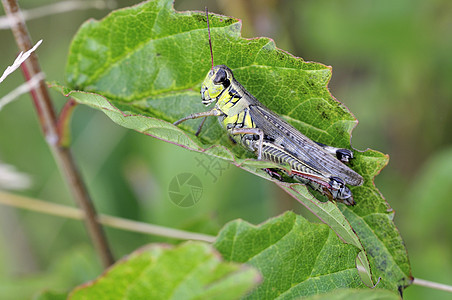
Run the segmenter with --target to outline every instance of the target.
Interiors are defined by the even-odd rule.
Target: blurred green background
[[[332,94],[349,108],[360,122],[353,134],[352,144],[357,149],[371,148],[391,155],[389,164],[376,179],[377,186],[396,212],[395,221],[406,243],[415,277],[452,285],[452,132],[452,4],[451,0],[313,1],[243,1],[233,0],[203,1],[176,0],[176,10],[204,10],[206,4],[212,12],[238,17],[243,20],[243,37],[267,36],[274,39],[278,47],[304,59],[334,66],[330,88]],[[78,106],[72,121],[73,151],[99,212],[171,227],[213,234],[224,224],[233,219],[242,218],[253,223],[259,223],[286,210],[292,210],[314,220],[298,203],[270,183],[226,164],[117,126],[100,112]],[[0,299],[25,299],[43,289],[64,290],[93,278],[100,273],[101,268],[81,222],[0,206]],[[36,115],[29,96],[25,95],[0,111],[0,160],[31,176],[33,183],[30,188],[15,192],[31,197],[73,206],[73,201],[57,170],[53,159],[39,129]],[[33,41],[44,40],[37,52],[48,81],[63,81],[65,62],[71,39],[81,24],[89,18],[103,18],[110,10],[88,9],[53,15],[29,21],[28,25]],[[200,177],[203,187],[202,199],[194,206],[186,209],[176,206],[169,200],[168,187],[173,177],[185,171]],[[176,241],[106,228],[107,235],[117,259],[146,243]],[[18,53],[10,30],[0,30],[0,70],[11,64]],[[412,285],[405,292],[405,299],[452,299],[452,294]],[[10,76],[0,87],[0,98],[24,81],[19,71]],[[57,2],[49,0],[22,0],[21,9],[30,9]],[[52,91],[56,107],[60,108],[67,99]],[[130,1],[116,1],[116,8],[138,3]],[[210,165],[211,174],[199,164]]]

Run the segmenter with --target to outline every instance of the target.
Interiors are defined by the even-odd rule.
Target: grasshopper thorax
[[[233,73],[227,66],[223,65],[217,65],[210,70],[207,75],[202,85],[201,89],[201,93],[202,103],[207,106],[218,99],[222,94],[226,90],[230,87],[233,77]]]

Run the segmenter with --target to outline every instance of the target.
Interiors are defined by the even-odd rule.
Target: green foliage
[[[214,118],[207,120],[200,138],[193,136],[199,123],[191,120],[178,127],[171,125],[174,121],[191,113],[205,110],[200,101],[199,90],[200,84],[210,66],[210,57],[205,16],[198,12],[174,12],[171,1],[159,0],[116,11],[101,21],[89,21],[83,25],[74,39],[70,51],[66,73],[67,87],[58,87],[77,101],[102,111],[117,124],[183,147],[227,160],[250,172],[271,180],[260,168],[272,165],[252,160],[240,147],[233,146]],[[240,36],[241,23],[235,19],[211,14],[211,27],[215,63],[229,65],[238,80],[259,100],[310,138],[333,146],[348,147],[352,130],[357,122],[346,108],[332,97],[327,86],[331,76],[331,68],[317,63],[306,62],[276,48],[273,42],[268,38],[245,39]],[[351,208],[340,204],[320,202],[311,196],[304,185],[296,184],[276,183],[282,188],[316,214],[338,234],[340,238],[362,250],[358,259],[375,284],[380,277],[379,286],[396,291],[408,285],[411,277],[407,255],[399,234],[392,221],[393,213],[373,183],[374,178],[387,163],[389,157],[372,150],[361,152],[355,151],[356,158],[351,166],[365,178],[363,186],[351,188],[358,205]]]
[[[238,220],[228,223],[220,232],[214,246],[224,258],[223,262],[212,246],[198,242],[188,242],[175,247],[163,245],[151,245],[138,250],[118,262],[97,279],[76,288],[70,294],[71,299],[234,299],[238,298],[255,299],[291,299],[316,295],[326,295],[316,299],[329,299],[329,292],[340,290],[334,293],[334,299],[357,299],[361,297],[372,299],[398,299],[397,295],[380,290],[366,290],[355,266],[355,259],[359,249],[351,245],[344,244],[328,226],[321,224],[313,224],[290,211],[259,226],[254,226],[246,222]],[[43,293],[39,299],[52,299],[52,293]],[[365,289],[360,291],[355,288]]]
[[[236,299],[245,294],[259,282],[260,275],[254,268],[228,262],[223,262],[211,246],[201,242],[188,242],[173,248],[163,245],[154,245],[137,250],[126,258],[118,262],[99,278],[76,289],[70,294],[71,299],[216,299]]]
[[[248,297],[254,299],[293,299],[299,297],[325,293],[340,288],[352,288],[365,287],[360,278],[355,263],[359,248],[343,243],[332,230],[323,224],[314,224],[288,211],[283,215],[273,219],[257,227],[241,220],[234,221],[226,225],[220,233],[214,245],[227,261],[246,263],[259,269],[263,276],[264,280]]]
[[[452,90],[450,86],[452,79],[452,39],[445,38],[452,32],[450,0],[424,1],[417,0],[381,1],[348,0],[292,1],[245,1],[233,5],[223,5],[226,1],[208,1],[209,10],[240,18],[243,22],[242,36],[273,36],[277,46],[305,59],[333,65],[333,72],[329,87],[333,95],[347,105],[360,122],[353,132],[352,145],[360,150],[370,147],[391,155],[391,162],[376,178],[376,184],[396,212],[394,218],[410,254],[410,264],[416,277],[443,283],[452,283],[452,270],[448,262],[452,261],[452,223],[449,217],[452,180],[449,163],[452,157],[444,151],[452,146]],[[219,160],[120,128],[103,114],[79,104],[71,125],[73,143],[71,149],[99,212],[172,227],[211,234],[218,233],[220,225],[239,217],[256,224],[287,209],[313,217],[274,184],[230,165],[216,181],[198,165],[198,159],[204,162]],[[102,270],[82,223],[2,206],[0,210],[0,299],[30,299],[39,289],[66,291],[99,275]],[[73,205],[72,198],[60,176],[41,132],[29,95],[23,95],[0,112],[0,160],[32,176],[32,188],[19,192],[28,196],[66,205]],[[84,20],[103,18],[111,9],[76,10],[27,21],[33,41],[44,38],[44,43],[38,50],[39,61],[47,79],[62,82],[69,46],[76,30]],[[189,209],[181,209],[170,202],[167,191],[169,182],[177,173],[191,171],[203,181],[204,192],[201,202]],[[157,237],[106,228],[108,239],[117,258],[126,255],[141,245],[163,240]],[[18,52],[11,31],[3,30],[0,46],[0,66],[4,68],[12,63]],[[404,291],[404,299],[445,299],[451,296],[446,292],[415,285]],[[22,75],[18,71],[1,84],[1,96],[24,82]],[[205,3],[192,0],[175,0],[176,10],[204,10]],[[21,0],[22,10],[34,9],[42,1]],[[59,93],[51,91],[57,110],[65,100]],[[206,230],[204,221],[215,225]],[[329,299],[342,291],[324,296]],[[25,246],[20,242],[24,239],[28,242]],[[176,243],[170,238],[164,242]],[[79,251],[82,244],[86,251]],[[121,0],[118,5],[127,5]]]

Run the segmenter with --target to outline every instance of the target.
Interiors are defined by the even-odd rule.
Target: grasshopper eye
[[[227,75],[225,70],[220,68],[217,72],[213,81],[216,84],[222,84],[226,83],[227,79]]]

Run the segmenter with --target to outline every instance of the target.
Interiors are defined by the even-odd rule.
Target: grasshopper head
[[[232,72],[227,66],[223,65],[217,65],[210,70],[205,79],[202,85],[201,91],[202,103],[207,106],[211,103],[218,99],[218,98],[223,92],[225,90],[230,86],[233,76]]]

